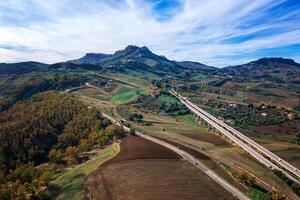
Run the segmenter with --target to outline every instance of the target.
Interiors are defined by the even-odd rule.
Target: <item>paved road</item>
[[[124,80],[120,80],[116,78],[112,77],[97,73],[93,72],[90,72],[90,74],[96,75],[103,78],[115,81],[116,82],[126,85],[136,88],[137,86],[137,85],[123,81]]]
[[[154,138],[148,135],[143,134],[140,132],[136,131],[136,135],[144,138],[151,141],[163,146],[175,152],[183,158],[195,166],[204,173],[211,178],[220,185],[239,199],[244,200],[250,200],[249,198],[233,186],[231,185],[209,169],[190,154],[170,144],[160,140],[156,138]],[[108,118],[111,122],[118,125],[123,127],[126,131],[127,131],[131,130],[117,121],[110,116],[104,113],[102,113],[104,117]]]
[[[101,89],[95,86],[90,84],[91,83],[86,82],[86,83],[80,86],[67,89],[62,92],[64,93],[68,93],[78,90],[85,88],[88,88]]]
[[[299,170],[290,164],[260,145],[238,131],[228,125],[224,122],[218,119],[197,106],[191,102],[185,97],[183,97],[176,92],[173,90],[169,92],[179,98],[181,102],[187,107],[195,114],[222,133],[226,136],[232,141],[238,145],[259,161],[271,169],[275,169],[283,171],[289,178],[295,182],[300,182],[285,171],[281,170],[278,166],[280,166],[295,175],[300,179],[300,174]],[[269,158],[270,160],[266,159],[265,157]],[[277,165],[273,164],[274,161]]]

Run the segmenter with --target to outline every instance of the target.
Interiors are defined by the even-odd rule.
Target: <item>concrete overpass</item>
[[[297,179],[290,174],[292,174],[300,179],[300,173],[299,169],[298,169],[268,150],[252,140],[240,132],[226,124],[226,123],[220,120],[215,117],[197,106],[191,102],[185,97],[182,96],[175,91],[170,89],[170,93],[177,97],[181,102],[183,104],[188,108],[198,117],[205,122],[210,126],[218,131],[226,137],[230,141],[238,145],[239,146],[264,165],[271,169],[276,169],[281,171],[289,178],[295,182],[300,183]]]

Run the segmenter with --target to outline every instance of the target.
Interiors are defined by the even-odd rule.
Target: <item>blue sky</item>
[[[192,60],[219,67],[244,63],[262,57],[288,57],[300,62],[300,0],[165,0],[50,0],[11,0],[9,1],[0,1],[0,62],[13,62],[33,60],[42,62],[51,63],[77,58],[88,52],[95,52],[110,53],[123,48],[130,44],[149,47],[153,52],[167,57],[174,60]]]

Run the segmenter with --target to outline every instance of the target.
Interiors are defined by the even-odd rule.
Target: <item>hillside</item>
[[[129,45],[125,49],[117,51],[113,54],[87,54],[83,57],[72,61],[68,61],[69,63],[78,64],[92,64],[114,72],[145,72],[149,74],[160,75],[170,75],[177,76],[181,73],[188,71],[188,72],[195,71],[199,72],[200,71],[214,70],[214,68],[200,63],[190,62],[183,62],[169,61],[166,57],[157,55],[152,52],[146,47],[140,47]]]
[[[35,62],[21,62],[19,63],[0,63],[0,74],[2,75],[6,74],[10,75],[17,74],[22,74],[43,69],[46,65],[47,66],[46,64]]]
[[[221,74],[230,75],[236,79],[243,80],[253,80],[257,81],[260,80],[276,82],[281,83],[300,83],[300,64],[295,62],[294,60],[281,58],[261,58],[261,59],[245,64],[241,65],[225,67],[219,71]]]
[[[72,95],[62,94],[55,92],[45,92],[32,96],[28,101],[16,104],[7,111],[0,112],[0,138],[1,142],[0,147],[0,199],[28,199],[27,196],[30,195],[30,199],[52,199],[49,192],[53,192],[48,189],[48,184],[53,168],[36,168],[37,165],[50,161],[57,164],[68,166],[77,164],[87,159],[79,155],[81,152],[85,152],[97,147],[103,147],[111,142],[113,138],[120,138],[123,134],[123,130],[112,124],[102,116],[100,112],[94,109],[90,109]]]

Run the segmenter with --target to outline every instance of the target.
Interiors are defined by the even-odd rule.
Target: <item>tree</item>
[[[130,135],[135,136],[136,134],[136,130],[135,129],[131,127],[129,133]]]
[[[286,199],[285,195],[280,192],[277,190],[272,190],[272,191],[268,193],[268,196],[270,200],[285,200]]]
[[[66,149],[65,153],[67,156],[76,157],[77,155],[77,151],[76,147],[70,146],[69,145]]]
[[[296,183],[293,183],[291,186],[294,192],[298,195],[300,195],[300,184]]]
[[[62,161],[63,155],[61,151],[59,150],[54,149],[50,150],[50,151],[48,155],[48,158],[52,161],[57,163]]]
[[[138,122],[142,122],[143,120],[143,115],[142,114],[134,113],[130,113],[128,117],[128,120]]]
[[[237,176],[238,180],[239,180],[244,183],[251,186],[252,185],[255,183],[255,177],[249,174],[250,173],[243,172],[241,174],[240,172]]]
[[[300,130],[299,130],[296,135],[293,141],[295,144],[299,144],[300,146]]]

